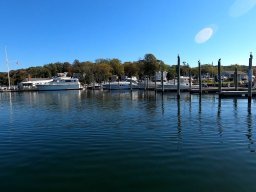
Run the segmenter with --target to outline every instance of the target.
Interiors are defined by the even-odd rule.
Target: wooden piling
[[[250,56],[249,61],[248,78],[248,102],[251,102],[252,98],[252,61],[253,57],[251,52]]]
[[[189,68],[189,88],[190,92],[192,88],[192,79],[191,68]]]
[[[177,99],[180,99],[180,57],[178,54],[178,62],[177,77]]]
[[[234,78],[235,90],[238,91],[238,78],[237,65],[235,68]]]
[[[157,74],[156,76],[157,72],[155,72],[155,82],[154,86],[155,88],[155,92],[157,92],[157,83],[156,78],[157,80]]]
[[[199,59],[198,63],[199,75],[199,95],[202,95],[202,85],[201,72],[201,63]]]
[[[132,91],[132,78],[131,76],[130,83],[130,91]]]
[[[221,83],[222,83],[221,80],[221,59],[219,59],[218,62],[218,91],[220,95],[222,90],[221,89],[222,86]]]
[[[163,70],[161,68],[161,89],[162,93],[164,93],[164,89],[163,78]]]

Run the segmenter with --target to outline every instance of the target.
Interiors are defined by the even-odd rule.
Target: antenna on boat
[[[8,77],[8,89],[10,89],[10,80],[9,67],[9,63],[7,53],[7,49],[5,46],[5,60],[7,67],[8,73],[7,71]]]
[[[18,61],[16,60],[10,61],[8,60],[7,49],[5,45],[5,60],[7,68],[8,72],[7,70],[8,78],[8,89],[12,88],[11,87],[10,76],[10,69],[9,64],[10,62],[14,62],[18,64]]]

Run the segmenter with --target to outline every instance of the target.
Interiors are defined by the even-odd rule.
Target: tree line
[[[89,84],[95,82],[109,81],[112,75],[116,75],[120,78],[123,76],[129,76],[127,77],[135,76],[140,79],[147,77],[153,77],[156,71],[160,71],[162,70],[168,72],[167,77],[168,79],[172,79],[176,77],[177,71],[177,64],[170,65],[166,64],[162,61],[157,59],[153,54],[145,54],[144,58],[140,60],[131,62],[126,62],[122,63],[119,59],[98,59],[94,62],[87,61],[81,62],[75,59],[73,63],[65,62],[60,62],[52,63],[41,66],[31,67],[24,69],[12,70],[9,72],[10,76],[11,84],[16,85],[25,79],[29,77],[34,78],[51,78],[55,76],[59,73],[67,72],[69,77],[75,74],[79,74],[79,79],[81,83],[85,84]],[[192,75],[192,77],[197,78],[199,72],[197,67],[191,68],[188,63],[184,61],[181,64],[180,71],[181,69],[181,75],[186,76]],[[201,74],[207,74],[212,77],[216,76],[218,71],[217,66],[213,66],[213,64],[201,64]],[[232,71],[237,67],[239,71],[247,72],[249,66],[237,65],[231,65],[229,66],[222,66],[221,70]],[[0,73],[0,85],[8,85],[8,80],[7,73]]]

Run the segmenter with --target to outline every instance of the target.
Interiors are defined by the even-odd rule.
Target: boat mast
[[[7,50],[5,46],[5,59],[7,67],[8,73],[7,71],[8,75],[8,88],[9,90],[11,86],[10,85],[10,80],[9,67],[9,63],[7,55]]]

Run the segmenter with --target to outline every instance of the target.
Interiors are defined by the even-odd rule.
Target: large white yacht
[[[36,85],[38,91],[42,91],[65,90],[77,90],[82,89],[82,87],[78,79],[78,78],[69,77],[65,76],[68,74],[66,73],[64,73],[60,75],[58,73],[58,77],[54,77],[52,80],[52,81],[42,84],[40,84]]]

